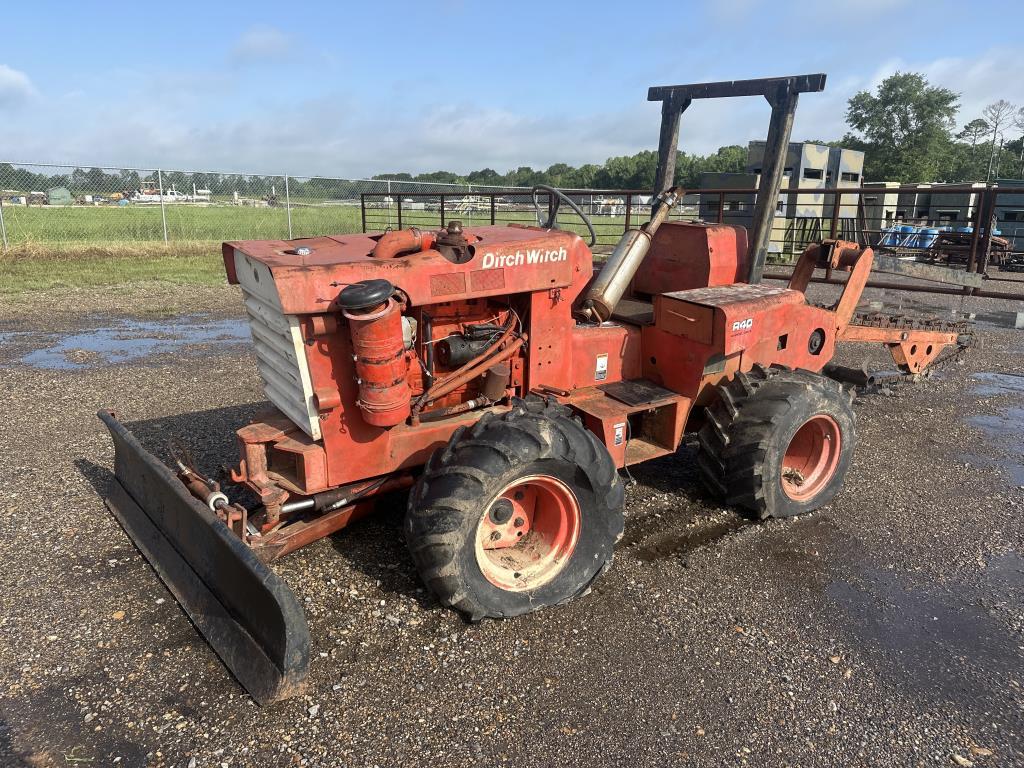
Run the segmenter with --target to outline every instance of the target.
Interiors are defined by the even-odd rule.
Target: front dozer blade
[[[258,703],[265,704],[300,693],[308,670],[310,640],[305,615],[292,590],[251,551],[211,510],[194,498],[172,472],[145,449],[111,411],[97,413],[109,429],[115,446],[115,479],[104,502],[226,666]]]

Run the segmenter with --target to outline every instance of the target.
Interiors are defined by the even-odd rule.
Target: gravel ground
[[[207,467],[234,461],[233,430],[255,411],[261,393],[249,349],[228,333],[185,347],[153,349],[114,365],[104,349],[66,351],[66,369],[26,366],[22,358],[67,336],[187,311],[209,325],[238,318],[234,289],[143,287],[125,293],[79,291],[65,298],[24,297],[0,310],[1,473],[6,489],[0,504],[2,594],[0,598],[0,764],[26,766],[753,765],[887,766],[1024,765],[1024,381],[1019,364],[1024,334],[994,327],[979,331],[979,347],[926,382],[858,399],[859,448],[844,490],[824,512],[796,520],[753,524],[710,500],[696,481],[692,447],[633,470],[625,537],[613,567],[589,595],[565,607],[510,621],[468,625],[422,591],[401,540],[401,498],[382,504],[381,514],[292,555],[275,567],[306,605],[314,649],[307,696],[259,709],[241,692],[122,532],[99,498],[112,465],[113,449],[94,412],[114,404],[146,443],[160,453],[168,433],[183,434]],[[971,300],[970,311],[1007,313],[1007,303]]]

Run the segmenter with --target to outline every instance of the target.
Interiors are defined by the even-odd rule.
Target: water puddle
[[[975,324],[983,327],[1002,328],[1019,329],[1017,325],[1017,312],[1004,312],[994,311],[992,312],[981,312],[975,313],[974,318]]]
[[[962,454],[962,458],[978,468],[996,467],[1002,469],[1016,486],[1024,488],[1024,407],[1012,406],[993,414],[975,414],[966,419],[967,423],[983,432],[988,440],[1003,456],[981,455],[976,453]],[[1024,376],[1016,374],[982,372],[972,375],[975,382],[971,392],[980,397],[997,397],[1016,394],[1017,403],[1024,394]]]
[[[196,345],[249,343],[251,337],[246,321],[238,319],[211,320],[196,316],[187,316],[164,320],[151,321],[139,320],[118,320],[107,326],[60,335],[31,332],[6,333],[0,336],[0,351],[9,345],[16,347],[15,362],[35,368],[53,370],[80,370],[100,365],[126,363],[154,355],[176,352],[190,352]]]
[[[1014,374],[987,372],[973,374],[972,378],[980,383],[976,384],[971,390],[976,394],[983,397],[989,397],[1010,394],[1024,394],[1024,374]]]
[[[866,567],[856,581],[836,581],[828,586],[827,595],[842,613],[844,619],[860,642],[882,653],[891,665],[891,673],[908,679],[920,690],[977,709],[990,707],[993,698],[1006,695],[992,681],[1003,676],[1016,680],[1024,663],[1024,654],[1011,633],[977,604],[978,594],[971,588],[949,585],[945,589],[911,586],[899,573]],[[1009,560],[988,578],[1003,579],[1002,588],[1016,589],[1014,583],[1007,584],[1007,575],[1019,579],[1020,560],[1014,564]],[[1011,576],[1014,568],[1018,569],[1016,577]]]

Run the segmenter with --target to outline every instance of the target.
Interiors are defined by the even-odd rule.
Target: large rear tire
[[[856,440],[854,413],[851,406],[852,394],[832,380],[808,371],[757,367],[749,372],[742,372],[719,388],[719,398],[706,411],[706,422],[699,432],[698,463],[707,488],[728,503],[745,508],[759,518],[792,516],[814,511],[832,500],[840,489],[853,456]]]
[[[564,406],[533,398],[515,401],[511,410],[502,415],[486,414],[473,427],[456,430],[447,446],[435,452],[411,493],[405,527],[407,542],[422,580],[442,604],[457,609],[472,620],[517,616],[550,605],[562,604],[588,590],[593,580],[611,564],[614,546],[623,533],[624,488],[607,449]]]

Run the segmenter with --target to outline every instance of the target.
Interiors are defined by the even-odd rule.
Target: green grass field
[[[224,280],[219,244],[227,240],[288,238],[288,213],[280,207],[166,205],[168,243],[164,242],[160,206],[122,206],[21,207],[4,205],[3,216],[10,248],[0,258],[0,295],[57,289],[61,287],[116,285],[153,280],[187,284],[215,284]],[[291,211],[292,237],[362,232],[362,214],[358,205],[294,206]],[[600,250],[607,251],[618,239],[626,224],[623,216],[594,216]],[[440,211],[405,209],[401,224],[435,230],[441,225]],[[367,229],[379,230],[398,227],[397,209],[367,208]],[[446,221],[458,218],[467,226],[490,225],[490,211],[446,212]],[[496,223],[535,223],[532,210],[497,210]],[[560,226],[585,236],[586,228],[574,214],[562,213],[559,217]]]
[[[216,284],[225,281],[219,244],[225,240],[287,238],[288,222],[286,209],[237,206],[166,206],[168,244],[163,242],[163,224],[159,206],[45,207],[4,206],[3,213],[10,250],[0,257],[0,295],[74,287],[118,285],[147,281],[159,281],[186,284]],[[292,230],[294,237],[362,231],[360,208],[351,206],[293,207]]]
[[[164,241],[160,206],[120,206],[25,207],[5,206],[2,213],[11,245],[52,243],[67,248],[74,244],[133,244]],[[212,241],[286,238],[288,234],[288,213],[283,207],[212,206],[167,205],[166,210],[168,240],[172,242]],[[292,235],[296,237],[358,232],[362,231],[361,211],[357,205],[293,207],[291,211]],[[397,209],[393,206],[389,209],[367,208],[367,229],[399,228]],[[402,226],[439,227],[442,220],[439,210],[407,210],[403,211]],[[593,217],[600,241],[610,238],[612,243],[622,233],[625,222],[622,216]],[[489,211],[446,211],[446,220],[461,219],[467,227],[490,224]],[[498,210],[495,222],[534,223],[532,210]],[[563,212],[559,217],[560,226],[583,233],[586,229],[575,215]]]
[[[148,281],[209,285],[223,283],[226,278],[218,242],[194,242],[164,246],[161,242],[140,246],[80,247],[65,251],[61,249],[17,246],[0,257],[0,296],[39,291],[54,291],[64,288],[85,288],[103,286],[115,286]]]
[[[35,207],[5,206],[3,212],[9,242],[13,245],[24,243],[91,243],[114,244],[116,243],[163,242],[163,225],[159,206],[107,206]],[[220,241],[238,239],[270,239],[288,237],[288,219],[286,209],[278,207],[213,206],[208,207],[169,205],[166,209],[168,241]],[[291,212],[293,236],[300,237],[318,234],[361,231],[361,219],[359,206],[323,206],[319,207],[293,207]]]

